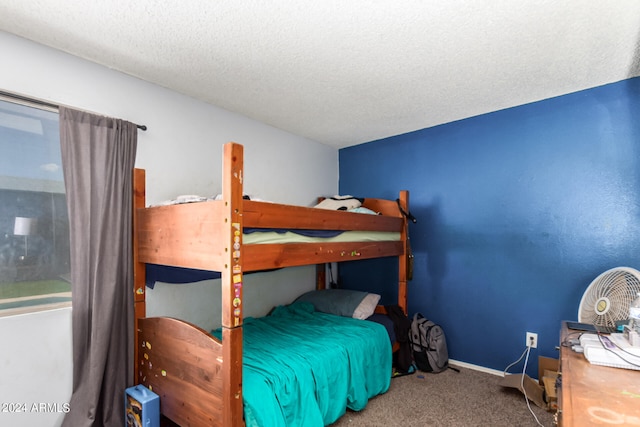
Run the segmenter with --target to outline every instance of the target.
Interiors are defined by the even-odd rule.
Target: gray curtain
[[[70,402],[70,411],[64,419],[63,426],[122,426],[124,421],[124,391],[133,382],[133,277],[132,254],[132,175],[137,144],[137,126],[129,122],[60,107],[60,130],[62,158],[70,226],[72,297],[73,363],[73,391]]]

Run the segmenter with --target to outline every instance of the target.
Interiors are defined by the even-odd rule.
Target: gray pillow
[[[369,318],[374,312],[376,308],[381,297],[379,294],[368,293],[358,306],[354,311],[352,317],[354,318],[363,320]]]
[[[307,302],[313,304],[317,311],[347,317],[355,317],[361,319],[365,319],[372,314],[380,298],[379,295],[361,291],[338,289],[328,289],[307,292],[295,300],[298,302]]]

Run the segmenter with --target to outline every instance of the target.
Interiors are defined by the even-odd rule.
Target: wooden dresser
[[[577,339],[581,333],[577,331],[569,330],[563,321],[560,334],[561,339],[560,362],[560,382],[558,392],[558,425],[562,427],[577,427],[615,425],[640,426],[640,371],[594,365],[587,361],[583,354],[574,352],[566,343],[568,339]]]

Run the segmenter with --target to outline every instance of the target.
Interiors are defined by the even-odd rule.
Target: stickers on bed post
[[[343,257],[346,256],[357,257],[361,256],[361,254],[360,252],[356,250],[352,250],[350,253],[345,251],[341,251],[340,255]]]
[[[242,270],[240,262],[241,251],[241,227],[240,223],[235,222],[231,224],[233,231],[233,250],[232,255],[233,259],[232,272],[232,280],[234,291],[233,299],[232,299],[234,322],[234,326],[239,326],[242,318],[242,310],[241,306],[242,302]]]
[[[232,304],[234,308],[233,312],[234,318],[234,326],[239,326],[242,316],[241,302],[242,292],[242,275],[241,270],[239,265],[234,266],[234,273],[232,278],[234,291],[234,297],[232,300]],[[238,268],[236,271],[236,266]]]
[[[233,174],[234,178],[238,179],[241,184],[242,184],[243,180],[243,172],[241,168],[239,171],[240,172],[234,171]]]
[[[232,256],[233,256],[235,262],[239,261],[240,256],[241,240],[241,230],[240,223],[232,223],[233,233],[233,252]]]

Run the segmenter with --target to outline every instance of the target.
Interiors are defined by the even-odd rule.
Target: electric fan
[[[604,272],[594,279],[585,291],[580,302],[578,313],[578,318],[580,322],[603,326],[616,327],[616,322],[625,321],[629,318],[629,307],[640,291],[640,271],[627,267],[616,267]]]

